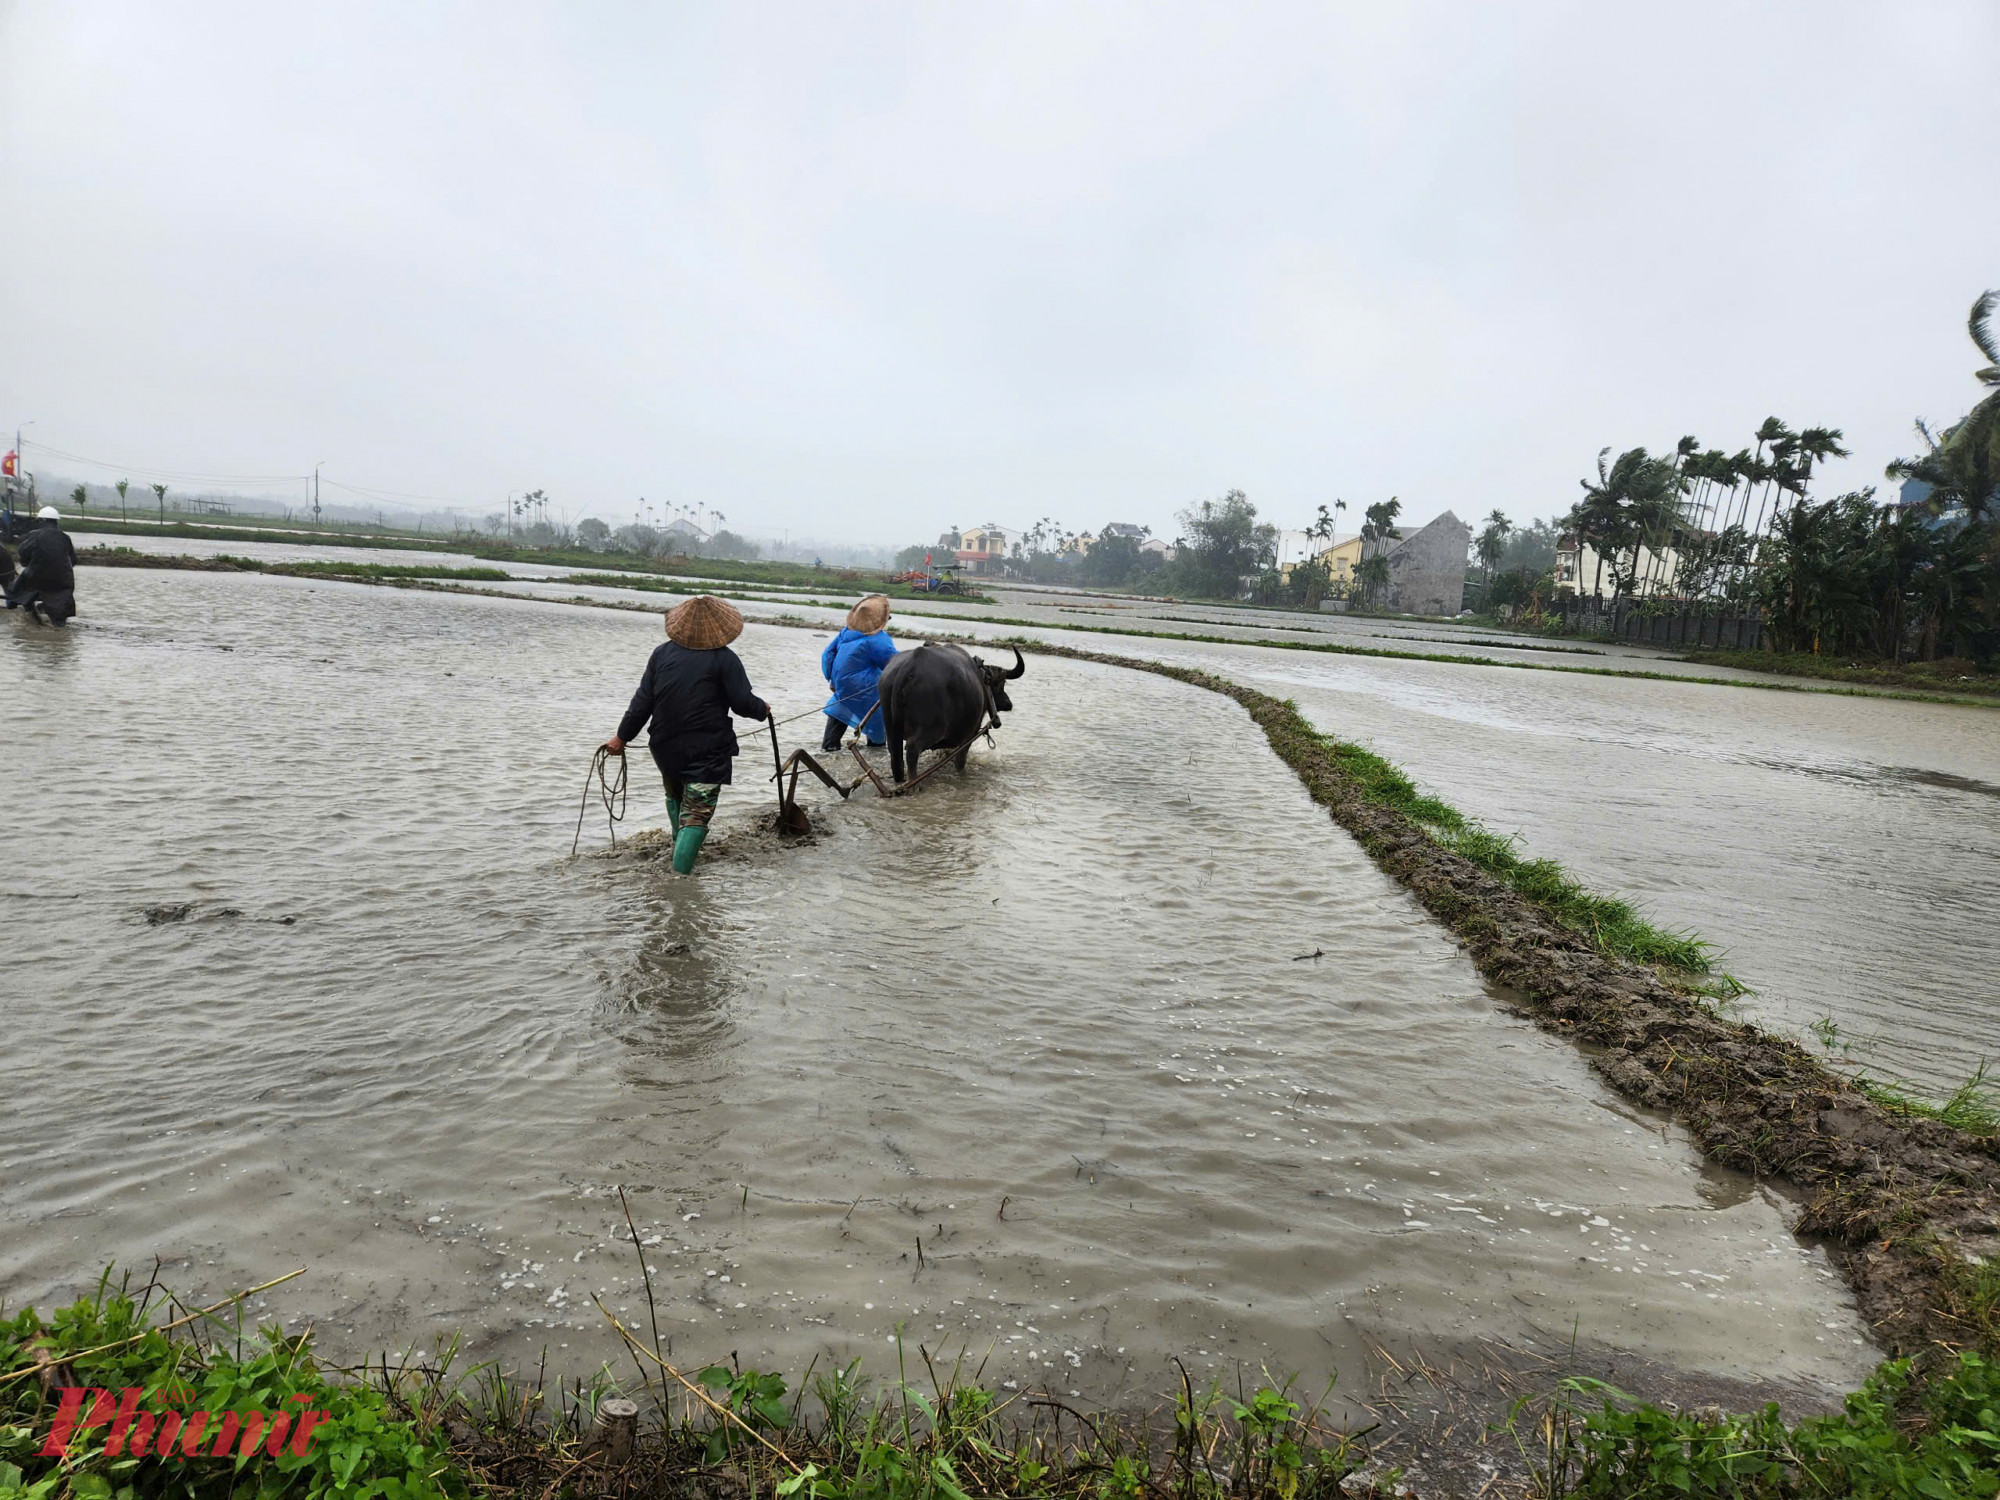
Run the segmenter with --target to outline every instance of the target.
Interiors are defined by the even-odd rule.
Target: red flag
[[[932,562],[932,555],[928,550],[925,556],[925,564],[926,568],[930,567]]]
[[[13,477],[17,474],[18,458],[16,451],[9,450],[5,455],[4,459],[0,459],[0,476]]]

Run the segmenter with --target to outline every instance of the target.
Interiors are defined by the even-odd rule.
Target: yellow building
[[[955,552],[956,560],[967,573],[983,576],[996,575],[1000,573],[1008,549],[1009,535],[1003,528],[991,524],[968,529],[961,533]]]
[[[1319,558],[1327,567],[1333,582],[1350,582],[1361,560],[1362,540],[1358,535],[1337,543],[1319,554]]]

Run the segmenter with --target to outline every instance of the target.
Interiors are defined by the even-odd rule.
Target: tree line
[[[1967,330],[1985,364],[1973,376],[1989,392],[1964,418],[1938,433],[1918,422],[1924,453],[1889,463],[1886,478],[1915,482],[1895,501],[1879,501],[1873,487],[1815,503],[1808,492],[1817,465],[1847,454],[1839,427],[1792,427],[1775,416],[1765,419],[1750,445],[1729,453],[1684,436],[1671,453],[1601,450],[1594,477],[1581,481],[1583,496],[1558,524],[1595,554],[1590,577],[1558,582],[1547,560],[1506,560],[1512,526],[1495,510],[1474,542],[1486,582],[1486,605],[1537,617],[1568,593],[1600,609],[1759,614],[1776,649],[1923,659],[1967,655],[1987,664],[2000,650],[2000,393],[2000,349],[1992,327],[2000,293],[1988,291],[1973,304]]]
[[[1107,523],[1089,538],[1045,516],[1019,535],[1003,560],[1008,575],[1036,582],[1089,587],[1138,588],[1196,598],[1235,599],[1248,595],[1256,603],[1312,608],[1331,594],[1378,591],[1388,580],[1387,558],[1375,556],[1362,563],[1355,582],[1336,578],[1321,556],[1279,569],[1279,527],[1263,519],[1245,491],[1233,488],[1219,497],[1197,501],[1174,513],[1178,528],[1168,551],[1144,546],[1151,529]],[[1384,542],[1401,536],[1394,525],[1401,503],[1394,498],[1366,508],[1362,536]],[[1321,507],[1305,534],[1324,545],[1331,545],[1339,512],[1348,507],[1339,499]],[[951,549],[916,545],[897,553],[897,566],[913,570]]]

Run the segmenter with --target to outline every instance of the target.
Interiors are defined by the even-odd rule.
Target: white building
[[[1598,592],[1608,599],[1616,592],[1615,565],[1625,565],[1630,559],[1622,551],[1616,559],[1597,550],[1573,534],[1564,534],[1557,541],[1554,581],[1558,592],[1566,589],[1585,599]],[[1643,544],[1638,548],[1637,573],[1629,597],[1640,598],[1675,593],[1680,560],[1677,550],[1670,546],[1657,551]]]
[[[693,522],[683,517],[669,522],[663,529],[664,533],[685,537],[700,542],[709,541],[709,535]]]

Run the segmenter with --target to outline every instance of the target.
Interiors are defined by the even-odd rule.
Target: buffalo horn
[[[1012,648],[1016,659],[1015,667],[1002,675],[1009,680],[1018,679],[1024,675],[1025,669],[1025,662],[1018,648]]]

